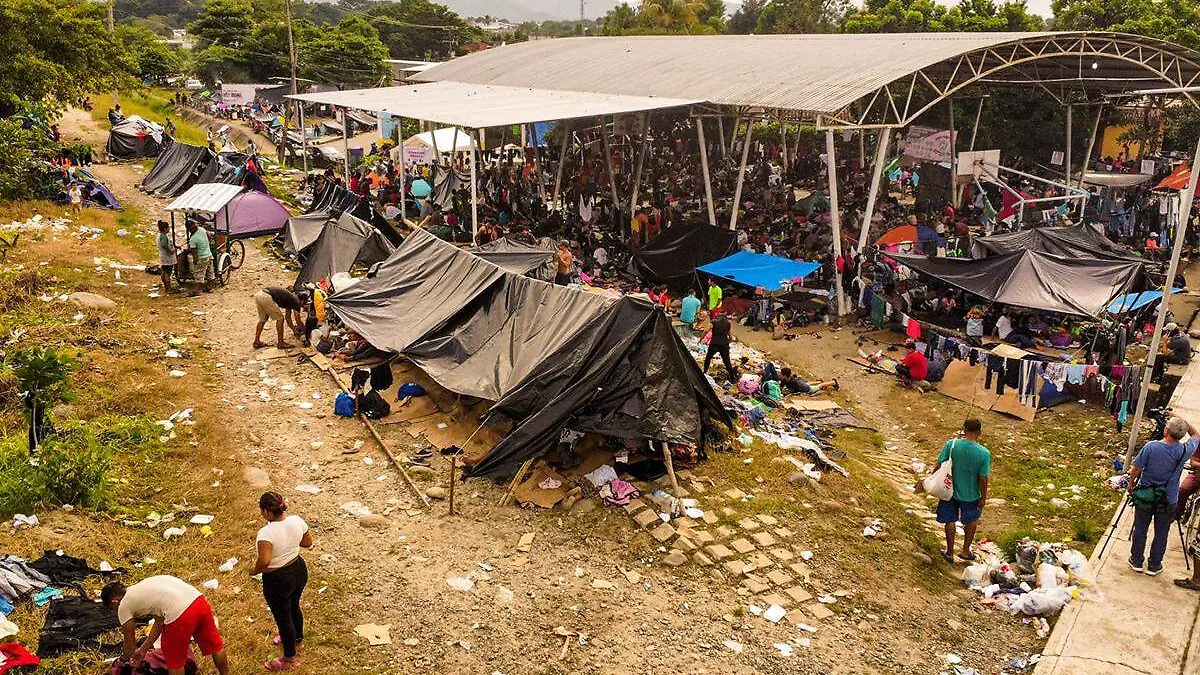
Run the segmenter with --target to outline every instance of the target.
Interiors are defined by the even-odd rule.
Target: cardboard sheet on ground
[[[985,379],[986,368],[981,367],[973,368],[965,361],[956,360],[948,364],[942,380],[938,386],[938,392],[949,397],[971,404],[984,409],[990,409],[998,397],[994,391],[986,390],[983,386]]]
[[[831,410],[841,408],[838,404],[830,400],[822,399],[814,399],[792,398],[784,402],[784,407],[800,411],[814,411]]]
[[[388,360],[391,356],[385,354],[349,362],[341,361],[332,361],[334,368],[340,372],[350,371],[356,368],[361,367],[370,368]]]
[[[284,350],[277,347],[270,347],[257,353],[256,356],[259,360],[272,360],[289,356],[298,356],[301,352],[297,349],[290,349]]]
[[[1009,415],[1016,417],[1025,421],[1033,421],[1036,414],[1036,409],[1030,406],[1023,405],[1020,401],[1015,391],[1009,391],[998,397],[996,402],[991,407],[992,411]],[[1040,389],[1041,383],[1041,378],[1038,378],[1038,386]]]
[[[515,489],[513,495],[517,502],[523,505],[528,504],[533,504],[539,507],[548,509],[553,507],[564,498],[570,487],[565,478],[552,469],[544,465],[539,465],[531,473],[530,477]],[[556,481],[561,485],[552,489],[541,489],[540,484],[549,478]]]
[[[315,353],[310,356],[310,359],[320,370],[328,372],[332,367],[332,362],[324,355],[320,353]]]

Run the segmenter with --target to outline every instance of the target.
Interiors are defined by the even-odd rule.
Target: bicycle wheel
[[[229,281],[233,267],[231,256],[227,253],[222,253],[216,262],[215,278],[223,286],[227,285]]]
[[[229,245],[229,254],[231,257],[232,269],[239,269],[243,264],[245,260],[245,246],[241,239],[237,240],[233,240]]]

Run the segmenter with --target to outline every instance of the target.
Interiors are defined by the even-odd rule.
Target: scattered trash
[[[814,556],[813,551],[805,550],[800,553],[800,556],[803,560],[808,561],[812,560]]]
[[[114,571],[114,569],[110,563],[106,560],[102,560],[99,564],[98,568],[100,572],[104,572],[105,573]]]
[[[773,623],[778,623],[786,614],[786,610],[781,606],[772,604],[763,614],[763,618]]]
[[[17,529],[31,528],[39,525],[40,521],[36,515],[26,515],[17,513],[13,515],[12,528]]]
[[[391,625],[362,624],[354,627],[354,633],[366,639],[370,646],[378,646],[391,644],[390,631]]]
[[[176,378],[183,377],[187,375],[186,371],[175,369],[169,370],[169,375]]]
[[[235,567],[239,561],[237,557],[232,557],[219,566],[218,570],[223,573],[227,573],[232,572]]]
[[[463,592],[469,592],[475,587],[475,581],[468,577],[451,577],[446,580],[448,585],[454,589]]]
[[[511,603],[515,599],[515,595],[513,591],[507,587],[499,586],[496,591],[495,599],[495,603],[499,605],[506,605]]]
[[[309,494],[318,494],[323,490],[318,486],[310,484],[300,484],[302,485],[297,485],[294,489],[298,492]]]
[[[731,651],[736,654],[741,654],[743,650],[743,645],[737,641],[731,640],[724,640],[721,644]]]
[[[190,519],[190,524],[199,525],[207,525],[211,523],[215,520],[215,515],[197,514]]]
[[[527,553],[530,552],[535,537],[535,533],[530,532],[522,535],[515,549],[519,552]]]
[[[182,527],[170,527],[163,531],[163,540],[169,540],[178,537],[183,537],[186,533],[186,528]]]
[[[210,590],[216,590],[219,586],[219,581],[215,578],[206,581],[202,583],[203,588]]]
[[[354,501],[342,503],[340,507],[344,512],[354,516],[363,516],[371,514],[371,510],[360,502]]]
[[[783,657],[789,657],[793,655],[794,649],[791,645],[784,643],[774,643],[773,647],[778,650]]]
[[[602,590],[612,590],[616,588],[615,584],[610,581],[603,579],[592,579],[591,588]]]

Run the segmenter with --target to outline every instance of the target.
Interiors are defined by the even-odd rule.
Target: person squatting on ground
[[[903,385],[909,386],[913,383],[925,380],[928,375],[928,361],[924,353],[917,350],[915,342],[909,341],[905,343],[906,356],[896,366],[896,371]]]
[[[982,427],[980,419],[966,419],[963,428],[963,438],[950,440],[945,443],[934,468],[935,473],[945,462],[950,461],[953,490],[952,499],[939,501],[936,510],[937,521],[944,525],[946,545],[942,552],[943,558],[949,563],[954,564],[954,549],[956,534],[956,523],[961,523],[965,531],[960,556],[965,560],[974,561],[976,556],[971,549],[987,497],[990,473],[991,454],[980,442]]]
[[[219,675],[228,675],[230,671],[224,651],[224,642],[218,630],[212,609],[203,594],[183,580],[167,575],[150,577],[128,587],[119,582],[108,583],[101,591],[101,600],[105,608],[116,608],[123,635],[122,661],[138,663],[161,636],[161,650],[170,675],[183,675],[188,658],[190,643],[194,639],[202,655],[211,657]],[[136,618],[153,618],[153,629],[140,646],[136,648]]]
[[[301,339],[304,333],[304,321],[300,314],[304,304],[300,297],[285,288],[277,287],[268,287],[254,294],[254,299],[258,314],[258,318],[253,345],[255,349],[268,346],[260,340],[267,320],[274,320],[276,324],[277,347],[284,350],[290,346],[284,339],[284,327],[285,323],[294,335]]]
[[[272,671],[291,670],[298,665],[297,648],[303,640],[303,617],[300,605],[300,599],[308,580],[308,569],[300,553],[301,548],[310,549],[313,545],[312,535],[306,522],[297,515],[285,516],[288,507],[283,497],[278,492],[265,492],[259,499],[260,514],[268,522],[257,532],[257,561],[250,571],[251,576],[262,573],[263,595],[280,632],[273,642],[283,647],[283,655],[265,663],[266,669]]]
[[[1131,548],[1128,563],[1132,570],[1154,576],[1162,572],[1162,564],[1179,498],[1181,474],[1186,463],[1192,458],[1200,441],[1200,432],[1188,422],[1178,417],[1172,417],[1165,425],[1162,439],[1147,442],[1134,459],[1131,467],[1128,491],[1134,510],[1134,519],[1131,537]],[[1154,530],[1148,561],[1145,556],[1147,536],[1152,523]]]

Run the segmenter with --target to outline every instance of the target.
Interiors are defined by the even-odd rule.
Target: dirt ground
[[[618,507],[536,511],[498,505],[504,487],[477,480],[458,484],[453,517],[442,500],[425,509],[360,422],[331,415],[336,386],[328,376],[298,356],[264,360],[251,346],[255,313],[252,294],[268,285],[289,285],[293,274],[257,240],[227,287],[197,299],[147,297],[155,278],[142,276],[137,289],[114,289],[97,279],[95,292],[121,295],[127,312],[144,312],[143,327],[190,337],[185,382],[170,382],[157,352],[126,355],[157,364],[158,378],[175,389],[146,392],[146,406],[159,414],[193,406],[199,423],[193,441],[163,474],[162,485],[175,493],[161,500],[218,515],[212,540],[193,533],[171,543],[108,518],[53,511],[33,530],[0,533],[4,549],[26,554],[57,547],[130,560],[152,554],[160,569],[196,583],[218,577],[222,585],[207,593],[225,627],[237,673],[255,672],[272,653],[270,617],[245,569],[223,576],[216,567],[230,556],[250,559],[258,517],[254,499],[267,483],[290,499],[291,509],[312,525],[317,547],[306,556],[313,574],[305,599],[307,641],[302,656],[307,672],[598,673],[938,673],[950,651],[981,672],[1001,672],[1012,658],[1038,652],[1041,642],[1019,619],[986,610],[958,579],[962,569],[931,561],[927,503],[903,490],[912,481],[911,458],[928,461],[969,412],[968,406],[937,395],[898,390],[889,377],[870,375],[844,359],[858,348],[851,328],[780,342],[763,333],[739,331],[740,337],[814,378],[838,377],[844,388],[832,397],[878,428],[878,433],[839,432],[834,444],[847,449],[851,479],[828,474],[817,484],[792,484],[775,451],[759,445],[735,455],[718,455],[685,476],[685,484],[736,538],[771,532],[786,545],[771,548],[763,567],[789,576],[768,598],[796,588],[810,599],[789,604],[803,620],[771,623],[746,610],[764,597],[722,564],[665,564],[667,550]],[[1101,415],[1071,403],[1030,425],[980,411],[994,446],[1020,446],[1031,426],[1102,425]],[[149,234],[164,204],[135,190],[143,174],[135,163],[94,167],[116,195],[143,215],[136,231]],[[427,442],[397,425],[383,425],[380,433],[396,454],[411,453]],[[86,114],[70,113],[60,126],[66,134],[102,144],[104,135]],[[1100,429],[1091,446],[1061,448],[1090,472],[1104,465],[1093,453],[1113,440]],[[1017,512],[1001,504],[988,515],[980,533],[990,537],[1019,524]],[[351,632],[359,624],[390,625],[391,645],[371,647]],[[418,484],[448,486],[449,467],[439,455]],[[865,541],[861,526],[879,516],[887,520],[886,536]],[[454,590],[447,579],[472,578],[471,591]],[[63,672],[95,672],[95,666],[55,666]],[[535,534],[530,551],[516,550],[525,533]],[[471,428],[469,419],[445,419],[452,429]],[[134,264],[129,246],[109,254]],[[386,520],[359,520],[363,506]],[[729,497],[730,490],[757,494],[754,499]],[[805,551],[815,553],[806,564],[792,559]],[[295,490],[300,485],[316,485],[317,494]]]

